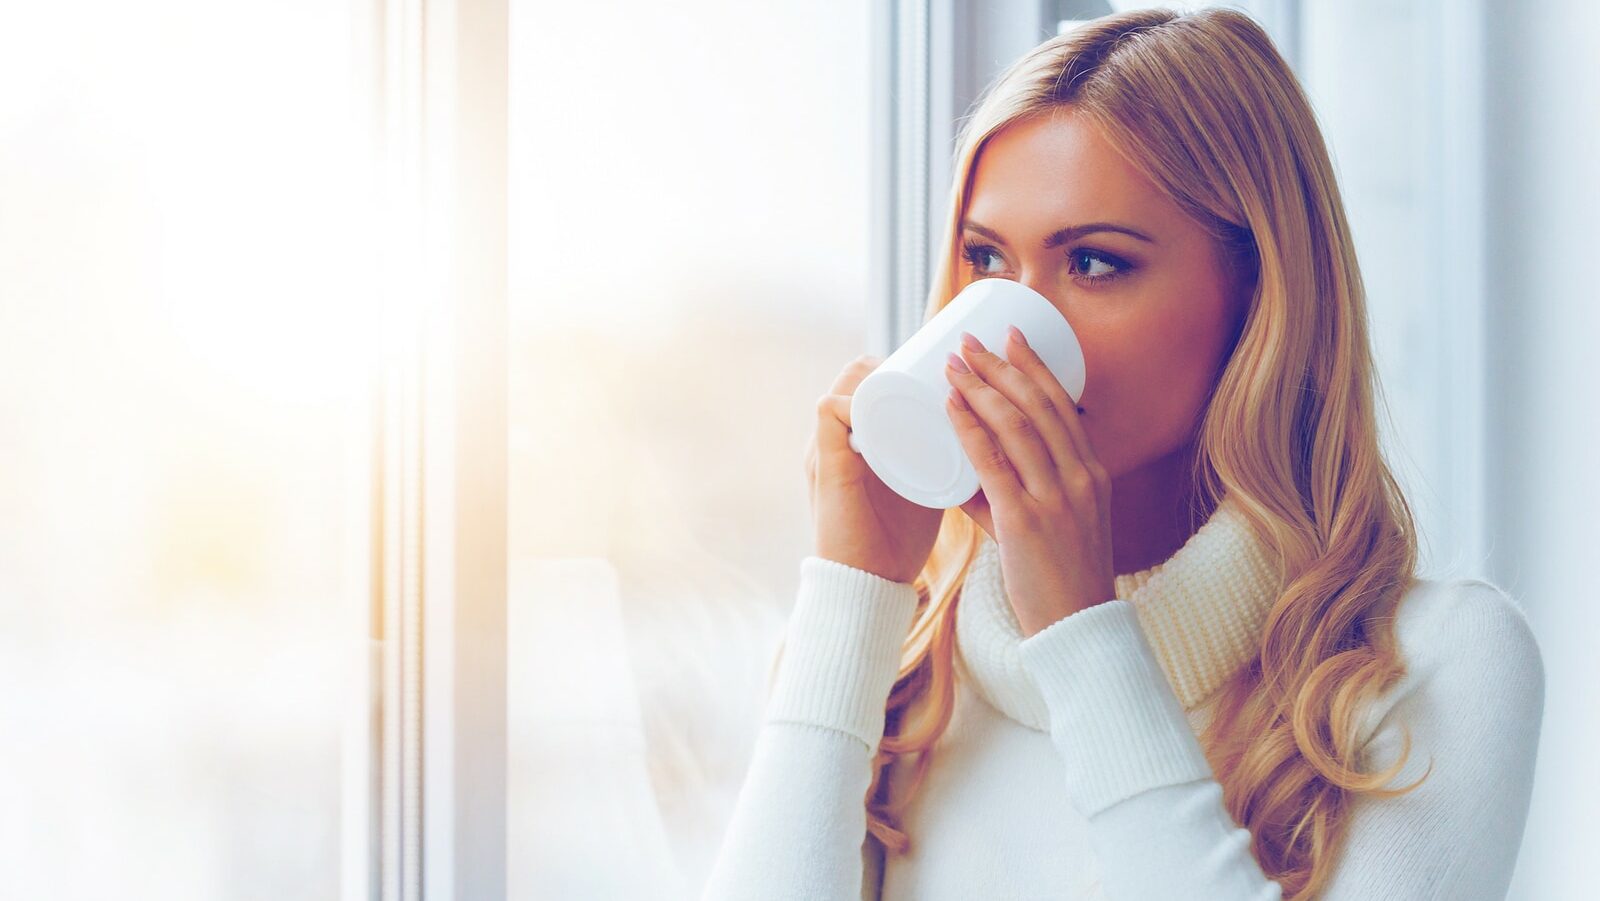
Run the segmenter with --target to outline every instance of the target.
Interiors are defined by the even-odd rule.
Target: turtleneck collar
[[[1185,711],[1191,711],[1207,700],[1229,675],[1254,655],[1264,619],[1275,597],[1277,574],[1268,549],[1256,537],[1231,496],[1224,496],[1210,518],[1167,560],[1151,568],[1114,577],[1115,596],[1134,605],[1139,624]],[[1035,731],[1048,732],[1048,714],[1040,692],[1020,660],[1021,627],[1005,594],[997,543],[984,533],[957,604],[957,652],[978,693],[1000,712]]]

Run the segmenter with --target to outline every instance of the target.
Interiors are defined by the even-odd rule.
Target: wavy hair
[[[1412,512],[1380,452],[1375,396],[1381,400],[1369,343],[1363,286],[1334,171],[1310,105],[1293,73],[1256,21],[1232,9],[1212,8],[1181,15],[1168,10],[1138,10],[1094,20],[1037,45],[991,83],[958,133],[951,211],[924,321],[930,320],[963,287],[957,243],[978,153],[987,139],[1008,124],[1067,105],[1101,129],[1108,142],[1254,273],[1249,305],[1198,426],[1193,463],[1196,510],[1212,510],[1225,494],[1236,497],[1249,525],[1276,557],[1281,579],[1254,656],[1211,697],[1212,716],[1199,737],[1233,818],[1252,834],[1252,854],[1290,900],[1313,897],[1330,878],[1354,793],[1391,797],[1412,790],[1383,788],[1410,755],[1410,735],[1400,761],[1383,774],[1356,769],[1362,709],[1406,672],[1393,632],[1394,609],[1414,578],[1418,542]],[[866,798],[868,833],[890,854],[904,853],[911,841],[898,822],[921,783],[954,710],[955,611],[982,532],[962,510],[947,510],[931,556],[916,579],[917,608],[886,709],[886,723]],[[899,764],[915,767],[897,798],[886,775]]]

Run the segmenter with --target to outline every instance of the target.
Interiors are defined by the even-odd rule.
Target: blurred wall
[[[1594,810],[1600,803],[1600,774],[1592,763],[1600,732],[1600,656],[1593,644],[1600,631],[1600,594],[1594,570],[1600,490],[1600,379],[1594,368],[1600,330],[1594,262],[1600,237],[1600,63],[1600,6],[1588,0],[1490,3],[1488,120],[1490,185],[1486,268],[1490,295],[1490,509],[1495,539],[1491,557],[1495,580],[1524,602],[1540,640],[1546,667],[1546,702],[1534,797],[1512,899],[1590,898],[1595,887],[1578,879],[1593,870]]]

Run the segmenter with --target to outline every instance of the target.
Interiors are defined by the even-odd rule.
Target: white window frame
[[[364,592],[371,600],[364,640],[374,655],[357,691],[346,771],[343,897],[348,901],[438,901],[503,899],[506,893],[507,233],[508,0],[357,0],[358,45],[373,105],[375,205],[381,216],[385,251],[378,261],[383,352],[375,383],[370,538],[364,547],[371,564]]]

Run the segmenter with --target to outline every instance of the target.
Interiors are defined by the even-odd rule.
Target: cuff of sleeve
[[[786,628],[780,668],[767,705],[766,722],[795,722],[835,728],[853,735],[875,751],[883,735],[888,697],[898,673],[901,650],[915,613],[917,596],[914,584],[897,582],[851,566],[815,556],[803,558],[797,599]]]
[[[1182,708],[1139,625],[1133,604],[1116,598],[1070,615],[1020,642],[1020,661],[1035,679],[1048,710],[1052,740],[1065,760],[1069,795],[1086,818],[1142,791],[1214,776]]]

